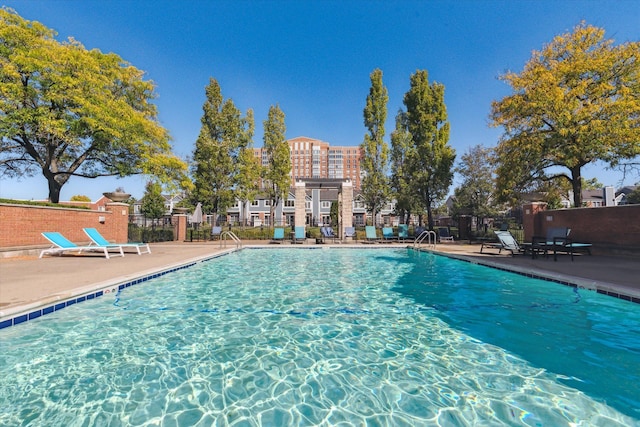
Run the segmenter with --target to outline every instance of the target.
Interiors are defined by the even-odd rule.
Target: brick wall
[[[566,227],[571,228],[570,237],[575,241],[593,243],[593,252],[597,254],[627,255],[640,257],[640,205],[629,205],[606,207],[549,210],[545,210],[543,205],[534,205],[523,206],[523,222],[526,241],[530,241],[533,235],[545,236],[547,228],[556,227]]]
[[[61,233],[70,240],[78,244],[90,242],[82,229],[86,227],[96,228],[108,241],[126,242],[128,234],[128,205],[119,203],[111,203],[106,205],[106,211],[88,210],[63,207],[51,207],[5,204],[0,204],[0,248],[43,246],[50,246],[49,242],[41,235],[42,232],[51,231],[56,231]]]

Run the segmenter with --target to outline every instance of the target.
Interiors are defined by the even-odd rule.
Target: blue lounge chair
[[[323,239],[324,241],[324,238],[331,239],[332,239],[334,243],[338,238],[338,237],[333,230],[332,227],[321,227],[321,231]]]
[[[42,234],[47,240],[53,244],[51,248],[43,250],[40,254],[39,258],[42,258],[45,254],[60,255],[65,252],[76,252],[80,253],[84,251],[102,251],[106,259],[110,259],[109,250],[118,250],[120,256],[125,256],[122,247],[114,245],[104,246],[79,246],[65,238],[63,235],[57,232],[43,232]]]
[[[366,238],[365,243],[374,243],[378,241],[379,240],[377,234],[376,230],[374,226],[366,226],[365,228]]]
[[[409,238],[408,225],[406,224],[399,224],[398,227],[398,239],[403,242]]]
[[[135,248],[138,254],[140,255],[144,253],[151,253],[151,251],[148,243],[112,243],[107,240],[101,235],[97,229],[93,228],[84,228],[83,230],[91,240],[93,245],[94,243],[96,246],[105,247],[111,247],[118,246],[122,248]]]
[[[306,240],[305,226],[295,226],[295,230],[294,239],[293,237],[292,243],[304,243]]]
[[[382,229],[382,233],[384,241],[389,242],[390,242],[397,239],[393,232],[393,228],[391,227],[383,227]]]
[[[285,232],[284,228],[274,228],[274,231],[273,238],[270,243],[275,243],[279,244],[283,242],[284,240]]]

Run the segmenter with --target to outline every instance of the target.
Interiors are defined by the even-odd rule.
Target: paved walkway
[[[166,242],[151,245],[152,254],[137,255],[129,252],[124,258],[114,257],[108,260],[102,256],[89,254],[78,256],[47,257],[39,259],[35,256],[24,256],[12,258],[0,258],[0,320],[55,302],[124,282],[153,273],[207,258],[234,248],[230,243],[225,249],[218,242],[192,243]],[[579,256],[572,262],[568,256],[561,256],[556,263],[551,259],[491,254],[480,254],[480,245],[439,244],[436,250],[449,256],[462,258],[466,260],[566,282],[607,293],[623,295],[640,303],[640,261],[635,259],[603,256]],[[266,243],[262,242],[243,242],[245,246]],[[367,247],[362,244],[354,244],[358,247]],[[309,239],[309,245],[316,245]]]

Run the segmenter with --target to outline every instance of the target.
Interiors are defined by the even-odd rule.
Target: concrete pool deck
[[[152,254],[127,253],[125,257],[114,257],[108,260],[98,254],[91,254],[45,257],[39,260],[36,255],[0,258],[0,320],[93,291],[105,288],[211,257],[235,249],[232,243],[223,248],[218,242],[167,242],[151,244]],[[625,298],[640,303],[640,261],[632,258],[605,256],[577,256],[573,262],[568,255],[560,256],[557,262],[541,257],[533,260],[529,257],[492,253],[480,254],[480,245],[446,243],[437,245],[435,251],[451,257],[459,258],[469,262],[483,264],[570,284]],[[265,246],[276,247],[289,247],[292,245],[267,245],[265,241],[243,241],[243,247]],[[373,246],[357,243],[351,244],[321,245],[325,247],[356,247],[365,248]],[[375,245],[379,247],[407,247],[408,243]],[[318,247],[309,239],[305,245],[296,245],[296,247]]]

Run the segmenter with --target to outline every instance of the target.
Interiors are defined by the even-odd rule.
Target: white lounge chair
[[[509,231],[496,231],[495,233],[498,239],[498,243],[488,242],[484,242],[481,247],[480,253],[483,253],[484,248],[489,248],[498,249],[500,254],[504,250],[510,251],[513,256],[517,254],[524,254],[525,250],[518,244],[516,240],[513,236]]]
[[[93,244],[97,246],[104,247],[111,247],[118,246],[122,248],[126,248],[130,247],[136,249],[138,254],[140,255],[143,253],[151,253],[151,251],[148,243],[112,243],[107,240],[101,235],[97,229],[93,228],[84,228],[83,230],[91,240]]]
[[[114,245],[104,246],[79,246],[65,238],[63,235],[57,232],[43,232],[42,235],[54,245],[51,248],[43,250],[40,254],[39,258],[42,258],[46,254],[59,255],[65,252],[71,252],[75,251],[79,253],[86,251],[103,251],[105,258],[109,259],[110,257],[109,250],[117,250],[120,256],[125,256],[122,247]]]

